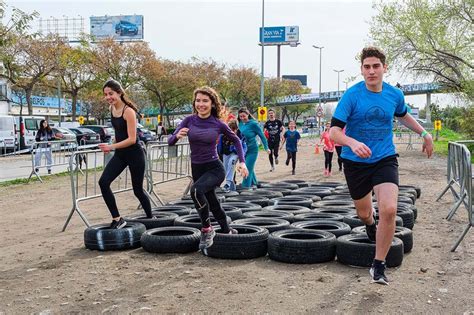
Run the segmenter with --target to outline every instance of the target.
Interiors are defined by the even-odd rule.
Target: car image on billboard
[[[137,35],[138,33],[138,26],[130,22],[123,20],[122,20],[117,24],[115,26],[115,32],[121,36],[130,35]]]

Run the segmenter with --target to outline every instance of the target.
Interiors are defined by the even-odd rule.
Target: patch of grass
[[[443,129],[439,131],[438,137],[438,141],[435,140],[436,131],[432,130],[432,134],[434,141],[434,149],[436,153],[442,155],[447,156],[448,152],[448,142],[453,141],[467,140],[469,138],[462,134],[449,129]],[[474,153],[473,155],[474,146],[470,145],[467,145],[471,153],[471,162],[474,163]]]
[[[36,182],[40,182],[40,181],[36,176],[32,176],[29,182],[27,178],[23,178],[15,179],[7,181],[0,182],[0,187],[7,187],[17,185],[23,185]],[[60,177],[69,176],[69,171],[65,171],[63,172],[41,177],[44,183],[52,180],[57,177]]]

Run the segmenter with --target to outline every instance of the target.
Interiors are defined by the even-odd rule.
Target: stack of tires
[[[320,263],[336,259],[343,264],[367,267],[371,265],[375,252],[375,244],[369,241],[365,233],[365,226],[358,218],[353,203],[346,186],[338,182],[308,182],[300,180],[293,180],[274,183],[261,183],[257,189],[240,189],[236,192],[216,191],[231,227],[237,230],[239,234],[226,234],[220,233],[218,224],[211,215],[211,223],[215,228],[217,233],[213,245],[205,251],[209,257],[229,259],[249,259],[269,255],[270,259],[288,263]],[[86,229],[84,234],[86,247],[90,249],[103,250],[116,250],[142,247],[146,251],[154,253],[185,253],[198,251],[201,223],[193,203],[189,196],[171,202],[167,205],[153,209],[154,219],[147,219],[142,212],[125,217],[128,226],[120,230],[109,230],[105,224]],[[420,197],[421,191],[416,186],[401,185],[397,209],[396,233],[386,260],[388,267],[400,266],[404,254],[413,249],[413,236],[412,232],[417,216],[416,200]],[[375,196],[374,207],[377,211]]]

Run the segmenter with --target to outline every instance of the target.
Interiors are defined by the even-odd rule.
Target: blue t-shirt
[[[286,140],[286,150],[290,152],[297,152],[297,143],[298,141],[301,137],[298,131],[296,130],[293,131],[287,130],[284,135],[284,137]]]
[[[256,139],[258,135],[265,150],[268,150],[268,144],[261,127],[260,126],[257,121],[253,119],[250,119],[245,123],[242,121],[239,122],[239,129],[243,136],[245,137],[247,145],[247,153],[254,153],[258,152],[258,145]]]
[[[407,108],[402,91],[384,82],[383,81],[382,92],[373,92],[367,89],[364,80],[353,86],[346,91],[338,104],[334,114],[334,118],[346,123],[346,135],[368,146],[373,154],[368,158],[361,158],[352,152],[351,147],[344,146],[342,150],[342,158],[357,162],[368,163],[374,163],[388,156],[396,154],[395,147],[393,143],[393,120],[394,116],[403,117],[407,112]]]

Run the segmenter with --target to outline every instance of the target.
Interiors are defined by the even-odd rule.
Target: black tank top
[[[128,106],[125,105],[123,109],[122,113],[120,117],[114,117],[111,109],[111,122],[113,127],[115,131],[115,142],[117,143],[122,141],[128,138],[127,123],[123,116],[125,110]],[[128,147],[120,149],[116,149],[119,150],[125,150],[137,147],[139,147],[138,142],[138,134],[136,140],[134,144]]]

